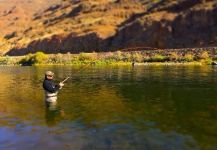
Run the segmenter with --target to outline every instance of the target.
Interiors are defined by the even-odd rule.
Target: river
[[[160,150],[174,150],[217,149],[217,85],[217,71],[209,66],[199,66],[195,65],[183,66],[120,66],[89,66],[81,70],[81,66],[0,66],[0,81],[1,85],[0,94],[0,149],[5,149],[9,150],[18,149],[29,149],[33,150],[44,149],[51,149],[55,150],[60,149],[96,150],[100,149],[112,150],[119,149],[130,150],[135,149]],[[50,110],[45,107],[42,83],[44,79],[44,73],[49,69],[55,73],[54,80],[56,84],[68,77],[72,77],[65,82],[65,86],[58,92],[58,107],[54,110]]]

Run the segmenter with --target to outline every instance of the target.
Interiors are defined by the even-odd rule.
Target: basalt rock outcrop
[[[217,0],[185,0],[181,1],[165,0],[154,1],[142,0],[100,0],[96,1],[92,0],[69,1],[65,0],[61,4],[50,7],[40,13],[34,15],[28,28],[14,31],[4,36],[4,40],[0,44],[2,55],[23,55],[40,51],[48,54],[55,53],[62,53],[99,52],[115,51],[125,49],[131,49],[140,47],[140,50],[155,49],[177,49],[184,48],[207,47],[217,47]]]

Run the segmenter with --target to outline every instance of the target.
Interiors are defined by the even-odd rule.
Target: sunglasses
[[[48,77],[54,77],[52,75],[48,75]]]

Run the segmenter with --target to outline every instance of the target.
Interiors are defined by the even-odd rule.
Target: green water
[[[0,66],[0,81],[1,85],[0,94],[0,149],[21,149],[41,150],[48,149],[57,150],[61,149],[84,150],[117,150],[121,149],[126,150],[161,150],[206,149],[211,150],[217,149],[217,71],[213,70],[210,66],[152,66],[89,66],[74,75],[79,70],[80,66],[42,66],[36,67],[30,66],[26,67],[18,66]],[[44,101],[44,93],[42,87],[45,70],[51,70],[56,73],[54,79],[57,84],[69,76],[73,77],[65,82],[65,86],[60,91],[58,95],[58,109],[54,111],[46,109]]]

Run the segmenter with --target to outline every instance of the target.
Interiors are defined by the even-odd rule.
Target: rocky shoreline
[[[170,65],[183,65],[194,64],[199,65],[202,63],[204,63],[212,65],[216,65],[217,55],[217,47],[190,48],[174,49],[160,49],[152,48],[146,49],[143,47],[138,47],[136,48],[132,48],[124,49],[113,52],[107,52],[95,53],[97,52],[89,53],[85,53],[73,54],[67,53],[63,54],[57,53],[59,54],[45,54],[42,52],[38,52],[34,54],[30,54],[21,56],[9,56],[1,57],[0,64],[8,64],[9,61],[13,64],[18,62],[22,59],[26,59],[30,57],[36,58],[37,53],[41,53],[47,57],[43,62],[47,62],[41,64],[69,64],[73,62],[80,62],[85,61],[94,62],[98,61],[111,63],[118,62],[116,63],[125,62],[130,62],[134,65],[151,65],[155,64]],[[55,62],[51,61],[55,59]],[[55,63],[59,61],[61,63]],[[38,56],[41,57],[43,56]]]
[[[119,50],[123,53],[129,53],[133,54],[134,53],[138,53],[142,55],[143,56],[147,56],[151,57],[157,54],[159,54],[165,56],[170,56],[174,53],[175,53],[180,57],[182,57],[186,55],[187,54],[191,54],[196,57],[197,57],[201,54],[205,52],[207,52],[208,53],[210,58],[213,59],[214,59],[217,54],[217,47],[204,47],[200,48],[189,48],[173,49],[154,49],[146,50],[142,50],[142,47],[141,50],[135,50],[131,49],[133,50],[127,49],[130,51],[125,51]]]

